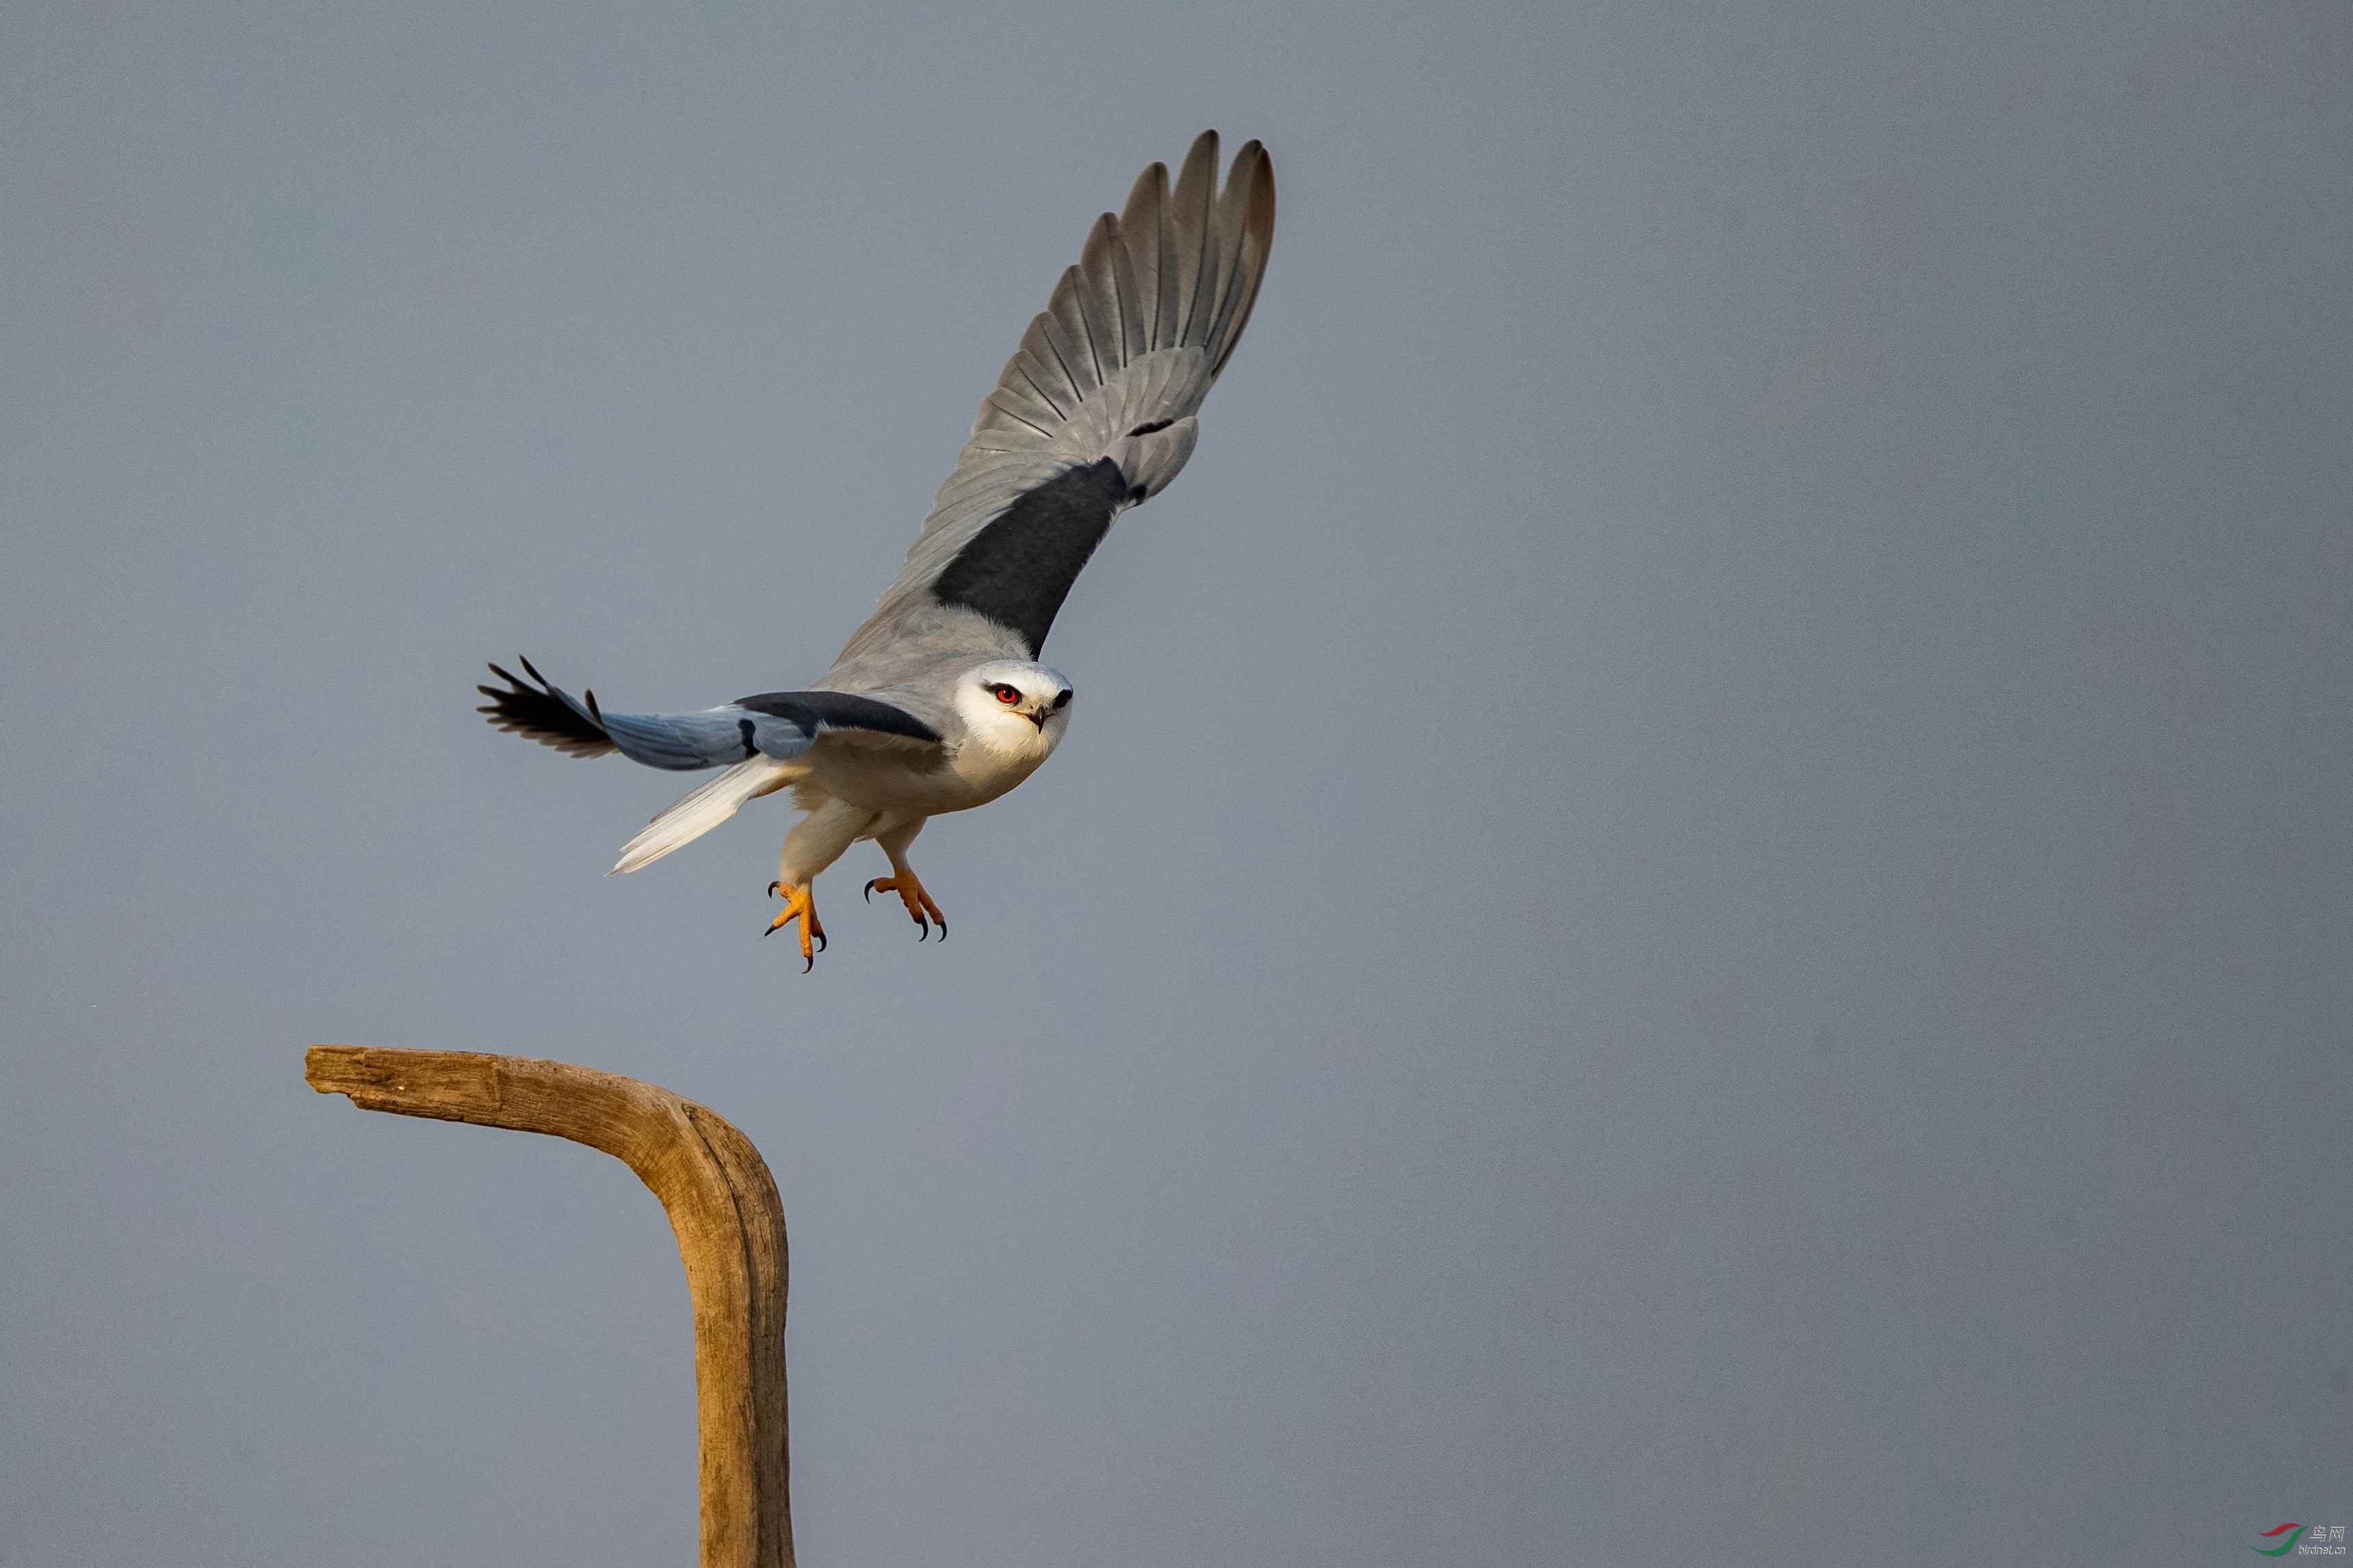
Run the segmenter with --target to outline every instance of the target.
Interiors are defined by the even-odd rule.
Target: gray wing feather
[[[978,410],[969,438],[897,577],[867,623],[851,637],[827,684],[850,689],[869,689],[898,672],[887,647],[922,625],[932,637],[960,637],[991,652],[1004,650],[979,614],[966,628],[940,625],[929,590],[966,549],[1026,494],[1073,470],[1112,460],[1126,480],[1125,506],[1155,496],[1182,469],[1198,439],[1195,414],[1240,336],[1255,302],[1271,250],[1275,212],[1271,163],[1255,140],[1240,148],[1219,189],[1219,137],[1209,131],[1192,143],[1172,191],[1166,165],[1155,163],[1137,179],[1120,215],[1103,214],[1091,227],[1077,265],[1068,268]]]
[[[684,714],[603,714],[604,726],[622,753],[643,764],[673,771],[688,771],[733,764],[761,754],[786,761],[807,750],[814,737],[786,721],[754,714],[731,705]]]
[[[493,664],[491,670],[509,683],[506,689],[478,687],[492,701],[480,709],[494,726],[583,757],[618,752],[647,765],[671,771],[688,771],[733,764],[761,755],[782,761],[797,757],[820,740],[836,735],[862,743],[929,748],[943,738],[935,726],[903,708],[869,697],[828,690],[766,693],[692,713],[644,714],[605,712],[589,691],[585,702],[552,684],[526,659],[527,683]]]

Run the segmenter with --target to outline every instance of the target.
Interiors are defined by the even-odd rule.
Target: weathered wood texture
[[[590,1145],[625,1162],[662,1203],[680,1247],[693,1316],[700,1446],[702,1568],[791,1568],[784,1336],[787,1276],[786,1223],[772,1176],[751,1142],[708,1108],[635,1079],[559,1062],[494,1055],[319,1045],[306,1054],[306,1079],[320,1092],[346,1094],[362,1109],[549,1134]]]

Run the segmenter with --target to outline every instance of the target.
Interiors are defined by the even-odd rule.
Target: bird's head
[[[972,735],[993,751],[1042,760],[1058,744],[1067,726],[1073,689],[1068,679],[1051,668],[1033,661],[995,660],[976,666],[958,679],[955,701]]]

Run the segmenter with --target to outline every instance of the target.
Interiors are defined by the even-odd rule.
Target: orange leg
[[[813,938],[818,952],[826,945],[826,935],[814,909],[813,883],[802,884],[786,890],[778,882],[772,882],[767,889],[771,896],[784,896],[786,905],[775,918],[764,934],[771,934],[797,918],[800,921],[799,948],[805,962],[805,973],[813,968]]]
[[[947,923],[943,913],[911,869],[902,867],[891,876],[870,880],[865,890],[868,900],[874,890],[897,893],[910,916],[922,930],[919,941],[926,940],[930,932],[930,922],[935,922],[944,940],[947,931]]]

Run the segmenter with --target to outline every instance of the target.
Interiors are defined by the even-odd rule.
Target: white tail
[[[790,763],[762,755],[730,767],[668,807],[624,847],[621,857],[609,874],[633,871],[660,858],[728,820],[744,803],[782,787],[798,769]]]

